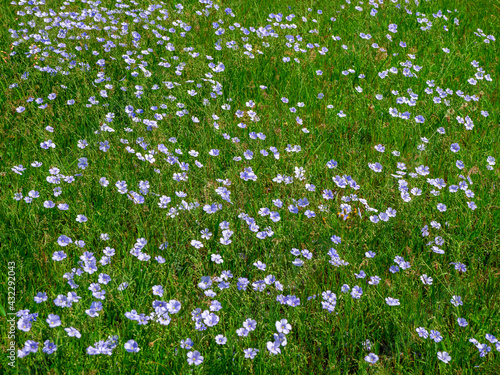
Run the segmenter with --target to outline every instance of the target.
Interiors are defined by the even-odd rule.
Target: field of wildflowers
[[[496,374],[500,370],[500,183],[499,55],[500,5],[499,1],[403,0],[336,1],[229,0],[217,1],[95,0],[17,0],[0,4],[2,35],[0,41],[0,132],[0,238],[2,258],[0,288],[0,373],[34,374],[242,374]]]

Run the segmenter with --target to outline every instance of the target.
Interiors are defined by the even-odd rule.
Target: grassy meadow
[[[151,0],[19,0],[0,3],[0,243],[2,257],[0,287],[0,374],[499,374],[500,365],[500,108],[499,75],[500,2],[435,0],[306,1],[246,0],[155,1]]]

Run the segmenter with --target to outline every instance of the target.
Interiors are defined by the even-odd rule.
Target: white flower
[[[291,326],[288,322],[287,319],[283,319],[281,320],[276,322],[276,328],[279,333],[287,334],[291,331],[292,327]]]
[[[451,359],[451,356],[446,352],[438,352],[437,355],[438,359],[444,362],[444,363],[448,363]]]
[[[203,243],[200,243],[202,242],[196,240],[192,240],[191,243],[191,245],[197,249],[201,249],[200,248],[204,247]]]

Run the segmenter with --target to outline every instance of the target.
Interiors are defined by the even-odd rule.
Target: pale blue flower
[[[138,347],[138,343],[133,340],[128,340],[124,345],[125,350],[130,353],[135,353],[139,352],[140,348]]]

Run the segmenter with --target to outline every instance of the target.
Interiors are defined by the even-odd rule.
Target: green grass
[[[385,0],[374,17],[369,14],[372,5],[340,2],[222,1],[218,12],[212,8],[208,17],[194,13],[205,5],[190,0],[178,14],[173,3],[164,3],[170,18],[160,21],[156,9],[149,19],[177,32],[157,31],[172,38],[161,46],[153,32],[123,13],[112,16],[130,25],[127,33],[114,40],[104,28],[111,19],[103,8],[119,10],[114,1],[102,0],[97,9],[108,19],[106,24],[89,17],[81,22],[98,25],[102,30],[69,29],[66,36],[88,33],[90,40],[57,39],[58,27],[48,30],[54,49],[62,41],[69,58],[50,52],[43,62],[43,43],[36,55],[25,57],[34,39],[13,46],[9,30],[28,28],[27,36],[46,25],[41,17],[16,15],[24,6],[1,4],[0,67],[0,242],[3,256],[0,309],[0,373],[59,374],[157,373],[344,374],[496,374],[500,365],[498,350],[484,335],[500,336],[500,256],[500,185],[499,52],[499,1],[426,1],[396,4]],[[10,367],[7,314],[27,309],[39,315],[29,332],[15,331],[16,354],[29,339],[40,343],[37,352],[15,360],[15,367]],[[152,321],[143,326],[125,317],[125,312],[151,313],[153,300],[179,300],[183,306],[166,327]],[[107,245],[116,250],[109,265],[98,264],[97,272],[73,276],[78,288],[72,289],[63,275],[79,267],[80,256],[87,250],[100,260]],[[273,26],[279,37],[259,37],[253,31],[244,42],[241,31],[228,28],[237,21],[244,28],[272,25],[269,14],[282,12],[282,24],[296,24],[296,29]],[[217,325],[198,332],[190,313],[195,309],[207,310],[214,298],[222,304]],[[353,211],[344,221],[340,206],[353,193],[380,213],[391,207],[398,213],[387,221],[370,222],[371,213],[359,200],[348,202]],[[221,291],[214,282],[216,297],[208,298],[198,286],[202,276],[220,277],[223,270],[231,270],[230,287]],[[281,319],[287,319],[292,328],[279,355],[270,354],[266,346]],[[408,187],[421,189],[421,194],[404,203],[395,177],[398,162],[406,165]],[[130,191],[139,192],[139,181],[150,181],[144,204],[135,204],[114,185],[125,180]],[[115,334],[120,339],[112,355],[87,355],[87,348]],[[166,113],[151,132],[142,122],[133,122],[124,109],[128,105],[145,110],[139,117],[152,120],[155,113]],[[57,12],[82,12],[90,3],[56,1],[40,8]],[[171,176],[184,172],[157,149],[160,143],[189,167],[187,181],[176,182]],[[188,365],[186,351],[179,343],[189,337],[204,358],[202,365]],[[103,301],[94,297],[88,288],[103,273],[111,276]],[[282,292],[269,285],[263,292],[253,290],[252,283],[272,274],[284,287]],[[269,225],[274,235],[260,240],[239,214],[252,216],[262,232]],[[53,303],[58,295],[74,291],[82,298],[67,309]],[[49,168],[58,167],[62,176],[76,176],[72,183],[48,184]],[[129,254],[139,237],[148,240],[142,251],[152,257],[145,262]],[[8,262],[15,262],[15,305],[9,303]],[[337,295],[335,310],[331,313],[321,307],[322,293],[329,290]],[[439,331],[444,339],[438,343],[418,336],[417,327]],[[244,338],[235,334],[248,317],[257,321],[257,328]],[[331,178],[350,175],[361,188],[339,188]],[[231,204],[216,194],[221,180],[230,179]],[[292,248],[313,252],[313,258],[296,267]],[[200,205],[170,218],[166,212],[184,201]],[[447,190],[462,181],[462,173],[475,197]],[[279,294],[300,297],[300,306],[284,306],[275,300]],[[395,273],[389,272],[396,256],[402,256],[412,267]],[[475,60],[492,79],[467,82],[478,71],[470,63]],[[259,121],[252,121],[248,112],[238,119],[236,110],[248,111],[247,101],[253,100]],[[285,35],[303,36],[298,52],[286,46]],[[405,61],[422,67],[412,78],[402,75]],[[433,103],[437,86],[454,91],[440,103]],[[277,223],[258,214],[263,206],[280,213]],[[446,184],[437,197],[427,179],[442,178]],[[333,247],[348,265],[334,266],[327,252]],[[409,88],[419,96],[414,106],[396,103],[398,96],[410,99]],[[154,148],[156,162],[141,161],[127,146],[144,155]],[[306,197],[310,204],[293,215],[287,207]],[[233,234],[229,245],[220,244],[225,220]],[[33,65],[56,67],[70,75],[42,73]],[[30,203],[13,199],[18,192],[25,198],[32,189],[41,195]],[[45,321],[50,313],[60,316],[62,325],[51,329]],[[104,307],[93,319],[85,312],[95,300]],[[258,179],[244,182],[239,173],[251,166]],[[208,66],[207,54],[226,68],[215,74]],[[412,113],[408,120],[390,116],[389,107]],[[436,254],[428,243],[441,236],[444,254]],[[498,39],[488,44],[474,34],[478,28]],[[483,358],[470,337],[492,347]],[[130,71],[121,55],[137,48]],[[135,339],[141,351],[128,354],[123,344]],[[46,339],[58,345],[50,356],[41,351]],[[455,118],[471,117],[474,128],[468,131]],[[430,168],[427,176],[410,177],[421,164]],[[81,338],[69,337],[63,329],[71,326],[81,331]],[[223,209],[208,215],[202,206],[219,203]],[[293,177],[293,184],[273,182],[277,174]],[[98,37],[113,41],[116,46],[106,53]],[[211,24],[222,19],[225,33],[218,36]],[[424,32],[416,18],[427,18],[434,25]],[[193,27],[183,39],[177,19]],[[245,292],[236,287],[240,276],[251,281]],[[139,0],[127,10],[147,7],[156,2]],[[360,300],[350,297],[355,284],[364,289]],[[42,110],[27,98],[43,98],[48,107]],[[33,298],[39,292],[47,292],[48,300],[38,305]],[[260,349],[254,360],[245,358],[245,348]],[[89,64],[91,69],[67,68],[70,61]],[[56,243],[62,234],[74,241],[64,248]],[[480,99],[467,101],[455,94],[458,89]],[[172,197],[167,209],[158,206],[161,195]],[[446,364],[438,359],[437,352],[448,352],[452,360]],[[52,260],[53,253],[62,250],[68,256],[60,262]],[[134,49],[131,32],[141,33],[140,46]],[[143,59],[152,75],[147,78],[138,66]],[[377,74],[394,67],[399,71],[382,79]],[[400,306],[387,306],[385,297],[399,298]],[[364,361],[369,352],[380,357],[374,365]],[[222,85],[220,95],[210,96],[216,80]],[[163,298],[152,294],[154,285],[163,285]],[[458,272],[450,262],[465,263],[467,272]],[[42,149],[40,143],[52,139],[57,148]],[[380,162],[382,173],[373,172],[367,164]],[[183,103],[189,114],[179,117],[177,103]],[[249,132],[265,133],[266,139],[250,139]],[[295,167],[304,167],[305,179],[296,178]],[[215,344],[218,333],[228,337],[225,345]],[[10,169],[21,164],[27,169],[20,176]],[[423,285],[420,275],[433,277],[433,285]],[[453,295],[462,296],[462,306],[450,304]],[[223,257],[222,265],[210,261],[215,252]],[[366,284],[371,275],[382,279],[378,285]],[[244,54],[246,44],[252,44],[253,59]],[[114,132],[95,132],[106,122]],[[86,169],[77,168],[81,157],[89,159]],[[268,266],[264,272],[252,265],[259,260]],[[140,99],[135,96],[136,84],[145,87]],[[430,79],[436,83],[432,94],[425,93]],[[209,240],[200,238],[205,227],[213,234]],[[494,156],[497,164],[488,170],[487,157]],[[111,148],[103,153],[98,145],[107,140]],[[104,98],[99,93],[106,84],[113,85]],[[110,81],[94,83],[101,71]],[[465,318],[469,326],[460,328],[456,318]],[[300,145],[300,152],[286,152],[288,146]],[[331,190],[335,198],[326,201],[324,189]],[[52,200],[57,206],[48,210],[42,202]],[[179,76],[174,72],[181,62],[187,63]],[[389,33],[388,24],[398,24],[397,33]],[[190,241],[199,240],[205,246],[197,250]],[[450,152],[452,142],[460,145],[459,153]],[[332,159],[339,164],[334,170],[325,165]],[[75,220],[80,213],[89,219],[82,224]],[[36,27],[17,25],[35,19]],[[244,158],[246,149],[254,152],[251,161]],[[385,145],[384,154],[373,149],[377,144]],[[100,103],[86,108],[93,95]],[[182,83],[169,90],[163,82]],[[85,149],[78,148],[79,139],[89,142]],[[421,125],[413,119],[420,114],[426,119]],[[104,176],[110,183],[105,188],[98,181]],[[421,230],[427,224],[430,234],[423,238]],[[208,154],[211,149],[221,150],[217,158]],[[272,204],[277,198],[284,202],[281,209]],[[317,215],[309,219],[303,212],[309,209]],[[342,238],[341,244],[332,243],[333,234]],[[352,287],[348,294],[340,291],[343,284]],[[448,206],[444,213],[437,209],[438,202]],[[359,33],[371,34],[371,40],[360,39]],[[62,202],[69,205],[68,211],[56,208]],[[441,230],[430,227],[432,221],[441,223]],[[307,191],[305,184],[315,184],[316,191]],[[448,20],[432,16],[441,10]],[[372,260],[364,255],[370,250],[377,254]],[[52,189],[61,186],[62,193],[56,197]],[[175,44],[175,52],[166,50],[167,43]],[[455,164],[458,159],[466,165],[461,171]],[[77,239],[85,242],[83,249],[74,245]],[[122,282],[130,283],[126,290],[117,289]],[[297,16],[289,23],[284,17],[292,13]],[[105,117],[114,112],[114,121],[107,123]],[[474,211],[467,207],[470,200],[478,206]],[[271,145],[279,151],[279,158],[274,158]],[[372,343],[369,351],[362,344],[368,339]],[[38,169],[30,165],[36,160],[43,164]],[[228,6],[236,17],[223,13]],[[136,57],[150,47],[154,52]],[[105,69],[95,64],[105,58]],[[239,49],[226,47],[235,40]],[[307,43],[318,43],[320,47],[308,48]],[[363,269],[366,279],[355,277]],[[222,49],[213,48],[220,38]],[[154,260],[162,255],[163,265]],[[195,97],[186,91],[195,88]],[[171,67],[157,65],[166,61]]]

